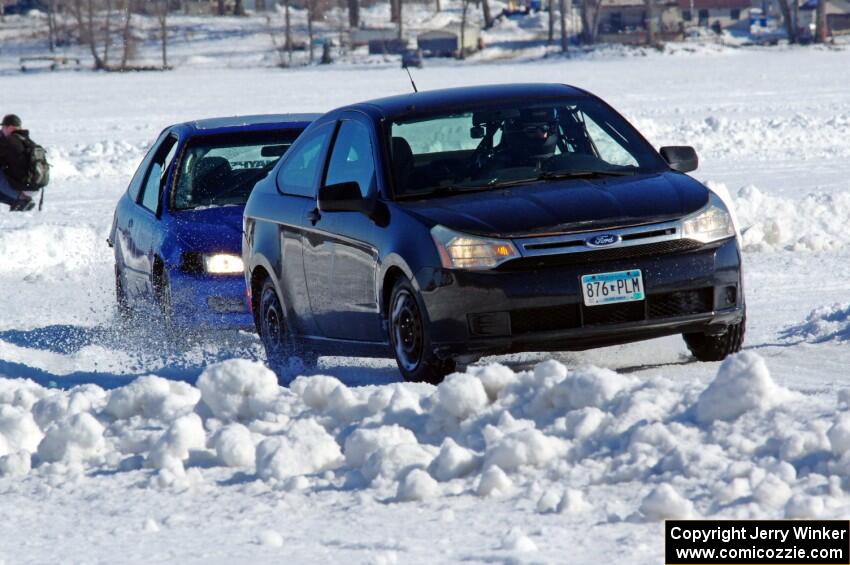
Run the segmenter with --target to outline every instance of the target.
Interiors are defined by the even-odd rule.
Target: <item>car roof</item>
[[[209,135],[245,131],[259,131],[305,127],[322,115],[314,113],[294,113],[290,114],[275,114],[217,117],[191,121],[173,125],[170,129],[181,129],[191,134]]]
[[[365,111],[376,111],[385,117],[392,118],[407,114],[413,114],[429,110],[435,110],[491,101],[506,101],[553,98],[567,96],[579,96],[588,95],[584,90],[564,84],[540,83],[516,83],[508,84],[485,85],[423,91],[371,100],[350,106],[344,109],[357,109]]]

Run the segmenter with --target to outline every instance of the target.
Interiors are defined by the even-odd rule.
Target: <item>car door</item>
[[[116,212],[110,238],[115,248],[116,262],[122,277],[122,285],[127,296],[131,299],[137,298],[141,292],[143,278],[140,274],[141,256],[133,238],[132,228],[134,228],[137,217],[142,213],[138,202],[140,193],[152,160],[167,135],[165,131],[154,143],[146,154],[131,180],[126,193],[119,201]]]
[[[305,211],[315,208],[316,193],[331,136],[334,130],[334,121],[309,129],[285,155],[277,174],[277,187],[281,195],[278,203],[270,204],[268,216],[276,218],[280,255],[278,262],[280,271],[278,277],[282,298],[297,332],[303,335],[317,336],[322,334],[312,314],[308,289],[318,284],[323,280],[318,271],[321,265],[312,259],[313,255],[324,251],[321,241],[316,238],[309,220],[305,215]],[[305,252],[312,257],[305,263]]]
[[[154,293],[152,277],[155,257],[155,244],[159,240],[161,227],[159,217],[163,191],[178,147],[178,137],[174,134],[169,134],[157,150],[148,168],[139,196],[140,213],[136,215],[134,224],[130,229],[137,255],[136,270],[139,279],[138,290],[141,294],[150,299],[154,299]]]
[[[374,242],[378,228],[372,219],[359,212],[320,212],[317,207],[308,211],[311,227],[311,237],[317,243],[310,248],[309,256],[305,245],[305,268],[310,266],[316,270],[316,284],[308,287],[313,315],[325,336],[340,339],[363,341],[382,341],[383,333],[381,329],[376,280],[378,265],[378,253]],[[369,127],[354,115],[340,120],[329,156],[322,186],[352,181],[357,182],[365,199],[376,196],[376,175],[374,150]]]

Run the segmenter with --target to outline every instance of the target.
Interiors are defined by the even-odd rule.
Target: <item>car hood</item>
[[[173,212],[172,219],[172,225],[173,233],[186,250],[198,252],[224,252],[241,254],[242,219],[245,206],[240,205],[216,206],[215,207],[191,209]]]
[[[433,224],[440,224],[454,230],[482,235],[511,237],[601,229],[669,220],[694,212],[706,205],[709,191],[700,183],[685,175],[671,172],[639,176],[542,182],[483,192],[476,192],[400,203],[405,210]]]

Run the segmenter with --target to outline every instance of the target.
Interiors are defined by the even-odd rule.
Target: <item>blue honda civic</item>
[[[231,329],[252,327],[253,320],[246,304],[241,253],[242,216],[245,204],[255,183],[265,177],[297,137],[317,115],[291,114],[206,119],[173,125],[163,131],[147,153],[117,205],[108,241],[115,254],[115,288],[119,314],[124,318],[140,314],[161,317],[167,326],[191,329]]]

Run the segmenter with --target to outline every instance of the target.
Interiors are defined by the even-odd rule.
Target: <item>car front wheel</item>
[[[688,348],[697,360],[707,362],[724,360],[728,355],[739,352],[742,348],[746,327],[746,313],[740,322],[729,326],[724,334],[717,335],[710,335],[702,333],[694,333],[682,334]]]
[[[440,360],[433,352],[424,307],[416,291],[407,279],[402,278],[394,285],[389,304],[389,337],[400,372],[407,381],[418,382],[438,383],[456,368],[453,360]]]

